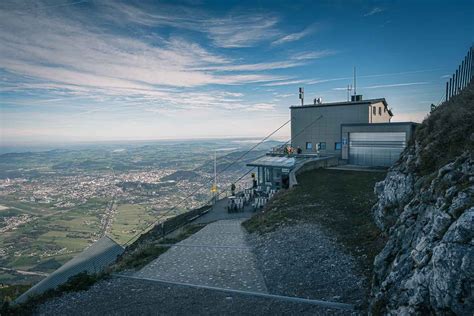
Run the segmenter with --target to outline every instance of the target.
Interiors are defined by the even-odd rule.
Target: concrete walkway
[[[219,220],[208,225],[195,234],[172,247],[165,253],[136,273],[135,277],[188,284],[267,293],[266,287],[262,276],[256,267],[254,256],[247,244],[245,238],[246,233],[241,226],[242,219],[231,219],[229,220]]]

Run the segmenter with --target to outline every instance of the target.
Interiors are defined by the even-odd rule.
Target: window
[[[335,145],[335,150],[341,150],[342,148],[342,143],[340,142],[336,142]]]
[[[385,114],[387,110],[385,106],[384,107],[384,112]]]
[[[373,107],[373,115],[376,115],[377,112],[375,111],[377,110],[376,107]]]
[[[382,109],[383,108],[379,107],[379,115],[382,115]]]
[[[307,150],[311,150],[312,148],[312,143],[310,142],[306,142],[306,148]]]
[[[325,150],[326,148],[326,143],[324,142],[322,142],[318,144],[318,149],[321,150]]]

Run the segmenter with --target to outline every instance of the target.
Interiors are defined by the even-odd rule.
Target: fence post
[[[469,51],[466,56],[466,67],[465,76],[466,78],[465,82],[465,86],[468,86],[470,80],[469,76],[470,72],[469,73],[470,63],[469,61],[470,53]]]
[[[471,62],[470,63],[471,55],[471,49],[470,49],[467,54],[466,59],[466,85],[468,85],[470,81],[470,77],[471,71],[470,72]]]
[[[468,53],[469,66],[468,69],[469,72],[468,77],[469,84],[471,82],[474,74],[474,68],[473,70],[474,63],[474,59],[473,61],[474,56],[473,52],[473,48],[472,45]]]
[[[451,83],[451,99],[454,95],[454,79],[455,81],[456,77],[454,73],[453,76],[451,78],[453,81]]]
[[[464,89],[467,85],[467,55],[466,55],[465,59],[463,61],[463,77],[462,86]]]
[[[446,103],[448,100],[448,88],[449,84],[447,80],[446,84],[446,88],[445,101]]]
[[[455,80],[454,78],[455,83],[454,87],[455,87],[454,95],[457,95],[458,93],[458,69],[456,69],[455,76]]]
[[[469,82],[471,82],[474,76],[474,47],[471,47],[470,52],[470,71]]]
[[[448,100],[451,99],[452,95],[452,78],[453,77],[449,78],[449,87]]]

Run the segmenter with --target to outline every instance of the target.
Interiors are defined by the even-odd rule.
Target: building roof
[[[247,164],[247,166],[256,167],[272,167],[289,168],[293,168],[296,162],[295,158],[291,157],[292,158],[286,157],[265,156],[258,159],[252,162]]]
[[[80,273],[85,271],[88,273],[99,273],[105,267],[116,260],[117,256],[123,253],[124,248],[108,237],[104,236],[71,260],[67,262],[62,266],[47,277],[35,285],[15,300],[15,303],[23,303],[31,296],[40,294],[50,289],[54,289],[58,286],[67,282],[69,278]]]
[[[382,102],[387,109],[390,115],[393,116],[393,115],[392,111],[388,108],[388,105],[385,98],[380,98],[376,99],[370,99],[358,101],[348,101],[338,102],[324,103],[318,104],[296,105],[290,106],[290,109],[299,109],[303,108],[320,107],[342,106],[367,104],[369,105],[377,103]]]
[[[420,123],[409,121],[405,122],[392,122],[372,123],[344,123],[340,125],[343,126],[383,126],[387,125],[388,126],[407,125],[411,125],[416,126],[420,125]]]

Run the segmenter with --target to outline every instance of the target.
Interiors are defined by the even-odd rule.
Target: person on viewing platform
[[[252,181],[253,185],[252,186],[254,190],[257,188],[257,181],[255,173],[252,173]]]
[[[234,196],[235,196],[235,191],[236,187],[234,183],[232,183],[231,186],[231,195]]]

